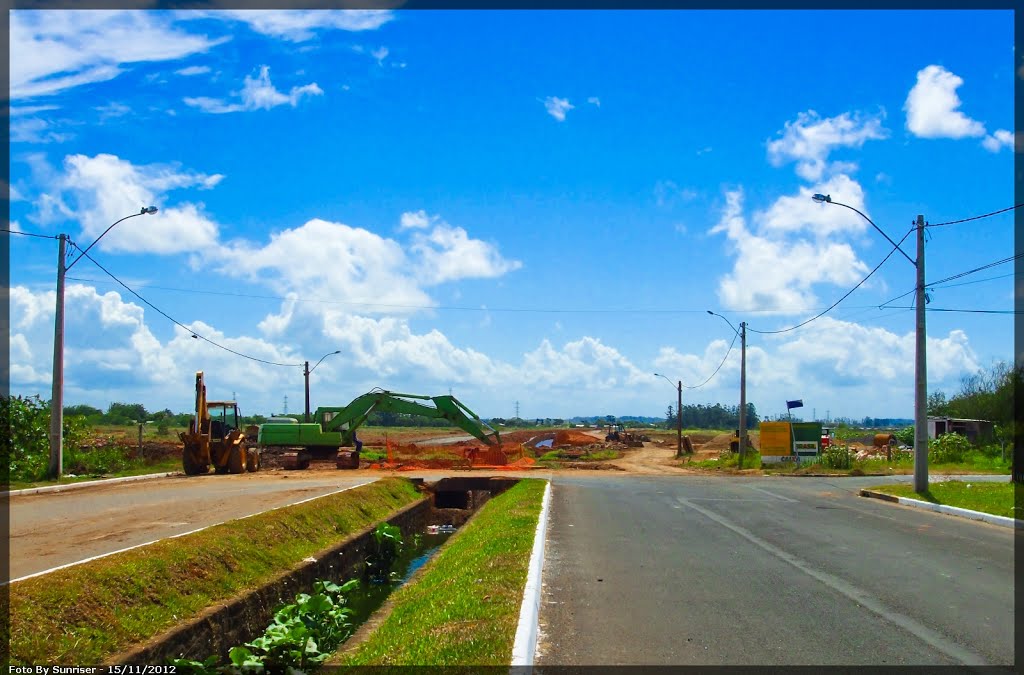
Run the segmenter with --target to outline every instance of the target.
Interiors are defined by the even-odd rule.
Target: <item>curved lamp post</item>
[[[126,219],[158,212],[157,206],[141,207],[140,212],[126,216],[114,222],[98,237],[70,264],[65,263],[68,238],[66,234],[59,234],[59,247],[57,277],[53,369],[50,427],[50,460],[48,473],[51,478],[60,479],[62,475],[63,445],[63,395],[64,375],[63,371],[65,283],[66,272],[85,256],[87,252],[115,226]]]
[[[681,400],[682,384],[680,379],[676,385],[673,385],[678,390],[677,411],[677,439],[678,443],[677,448],[677,458],[681,457],[683,453],[682,444]],[[672,381],[664,375],[658,373],[654,373],[655,376],[663,378],[672,385]]]
[[[747,440],[746,413],[745,367],[746,326],[745,322],[740,322],[740,328],[737,330],[727,318],[710,310],[706,310],[709,315],[717,316],[723,319],[741,339],[741,359],[740,392],[739,427],[738,433],[739,451],[739,460],[738,467],[741,471],[743,467],[745,449]]]
[[[868,222],[916,268],[916,291],[915,306],[916,310],[915,387],[915,429],[914,452],[914,490],[920,494],[928,490],[928,475],[927,454],[928,438],[926,404],[927,398],[925,296],[924,215],[918,215],[916,223],[917,231],[917,260],[912,259],[866,215],[854,207],[832,200],[830,195],[814,194],[812,199],[817,202],[842,206],[856,212]]]
[[[336,350],[336,351],[328,353],[321,357],[311,369],[309,365],[309,361],[305,361],[304,366],[305,388],[305,422],[310,422],[310,392],[309,377],[311,372],[325,359],[330,355],[339,354],[341,350]]]

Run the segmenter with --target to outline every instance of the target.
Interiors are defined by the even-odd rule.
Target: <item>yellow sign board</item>
[[[759,427],[760,431],[760,453],[762,457],[771,456],[788,456],[793,454],[793,449],[791,433],[791,426],[789,422],[761,422]]]

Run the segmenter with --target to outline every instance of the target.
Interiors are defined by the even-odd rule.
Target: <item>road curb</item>
[[[0,492],[0,497],[10,497],[52,492],[58,492],[95,486],[154,479],[180,475],[180,472],[171,472],[167,473],[147,474],[143,475],[88,481],[58,485],[46,486],[10,491]]]
[[[935,512],[958,516],[975,520],[979,520],[1004,527],[1024,529],[1024,521],[952,506],[932,503],[905,497],[900,497],[870,490],[862,489],[859,494],[864,497],[875,498],[891,502]]]
[[[538,620],[541,597],[541,581],[548,514],[551,497],[551,480],[546,485],[536,531],[533,549],[531,555],[518,625],[514,641],[511,663],[512,667],[533,666],[537,643],[539,624]]]

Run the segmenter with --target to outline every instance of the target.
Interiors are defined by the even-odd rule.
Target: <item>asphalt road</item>
[[[10,576],[12,580],[53,568],[250,515],[372,481],[377,477],[335,471],[302,473],[275,471],[252,474],[184,476],[84,488],[78,490],[11,497],[8,503],[10,518],[9,548]]]
[[[544,568],[537,665],[896,665],[1011,664],[1013,660],[1013,530],[856,496],[861,487],[895,481],[889,478],[814,478],[575,475],[555,476]]]

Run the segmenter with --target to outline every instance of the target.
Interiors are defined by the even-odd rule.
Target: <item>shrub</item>
[[[845,446],[833,445],[825,449],[820,458],[820,464],[826,468],[835,469],[848,469],[852,468],[853,462],[853,456]]]
[[[972,446],[966,437],[956,433],[947,433],[929,442],[929,461],[937,463],[962,463],[972,450]]]
[[[911,425],[893,433],[897,440],[901,445],[905,445],[913,448],[915,436],[915,427]]]

